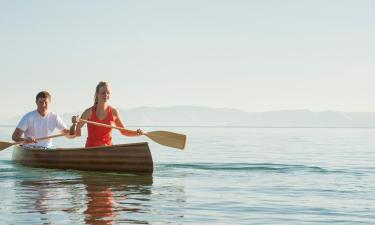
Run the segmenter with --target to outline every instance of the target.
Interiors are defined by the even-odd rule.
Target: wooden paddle
[[[5,149],[13,145],[25,143],[25,141],[13,142],[1,142],[0,140],[0,151]],[[50,136],[47,137],[37,138],[36,141],[41,140],[42,140],[58,137],[68,135],[66,134],[59,134]]]
[[[185,148],[186,142],[186,135],[167,131],[153,131],[143,134],[146,136],[157,143],[166,146],[174,148],[183,149]],[[128,131],[130,131],[124,128],[113,126],[106,124],[91,121],[78,118],[80,121],[99,126],[111,128],[121,130]]]

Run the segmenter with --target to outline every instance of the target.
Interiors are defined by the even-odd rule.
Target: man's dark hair
[[[39,92],[36,96],[36,100],[37,102],[39,98],[47,98],[50,102],[51,100],[51,95],[46,91],[43,91]]]

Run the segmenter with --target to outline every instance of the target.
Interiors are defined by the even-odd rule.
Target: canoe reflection
[[[147,196],[151,194],[152,176],[131,176],[120,174],[114,174],[91,172],[74,172],[76,178],[72,179],[53,178],[31,179],[20,181],[18,187],[22,187],[21,194],[27,193],[29,201],[23,206],[29,213],[34,212],[38,212],[45,215],[41,218],[45,224],[49,224],[50,218],[46,216],[47,213],[53,211],[62,211],[70,214],[74,217],[84,214],[84,218],[70,218],[74,220],[78,220],[87,224],[115,224],[118,214],[122,212],[138,212],[143,210],[142,204],[150,198]],[[122,216],[121,222],[130,223],[138,223],[147,224],[147,221],[137,221],[127,220]]]
[[[84,211],[86,224],[112,224],[113,220],[118,214],[118,212],[125,211],[138,212],[136,211],[142,210],[139,206],[139,204],[127,204],[126,208],[123,204],[119,204],[127,201],[128,198],[127,193],[145,195],[151,194],[150,187],[152,183],[152,176],[112,176],[102,175],[100,176],[86,173],[83,177],[83,179],[87,193],[87,209]]]

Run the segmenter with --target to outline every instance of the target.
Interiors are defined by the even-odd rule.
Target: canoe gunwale
[[[148,145],[148,142],[139,142],[135,143],[119,144],[118,145],[106,146],[87,147],[69,148],[53,148],[49,149],[39,148],[25,147],[21,145],[14,145],[25,150],[30,150],[53,151],[57,151],[61,150],[66,151],[70,150],[74,151],[81,150],[94,150],[98,149],[103,150],[110,150],[115,148],[116,147],[127,147],[144,145]]]

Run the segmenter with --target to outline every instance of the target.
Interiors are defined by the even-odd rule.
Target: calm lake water
[[[375,224],[375,129],[291,128],[157,128],[145,127],[145,131],[160,130],[168,130],[187,134],[189,139],[187,149],[183,151],[162,146],[149,141],[155,164],[154,176],[137,176],[126,174],[87,172],[68,170],[36,169],[13,164],[11,160],[11,148],[0,151],[0,224],[7,224],[253,224]],[[56,138],[54,144],[60,147],[74,147],[83,145],[84,138],[74,139]],[[115,144],[143,141],[148,139],[138,137],[132,138],[122,137],[115,132]],[[9,141],[13,127],[0,127],[0,141]]]

